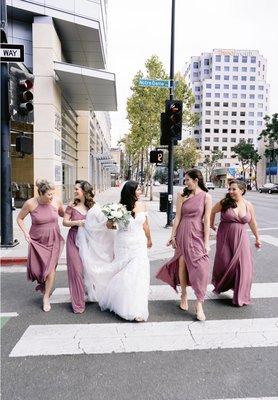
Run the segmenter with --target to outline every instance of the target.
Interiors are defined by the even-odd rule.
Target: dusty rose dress
[[[246,207],[246,215],[242,218],[236,215],[233,209],[229,208],[226,212],[221,212],[221,221],[217,233],[217,242],[215,258],[212,276],[212,283],[215,288],[214,293],[224,292],[230,289],[234,289],[233,304],[241,306],[250,303],[250,294],[252,282],[253,268],[253,263],[252,259],[249,239],[245,225],[250,222],[251,214]]]
[[[35,289],[44,292],[45,286],[45,281],[47,280],[48,276],[56,267],[64,245],[64,240],[61,235],[58,223],[58,211],[52,204],[38,204],[38,206],[30,213],[32,222],[31,228],[29,233],[31,238],[28,251],[27,268],[27,278],[32,281],[36,280],[39,284]]]
[[[75,313],[82,313],[85,308],[85,292],[84,283],[83,266],[82,261],[80,257],[78,248],[76,244],[76,237],[78,229],[78,226],[74,226],[69,229],[66,244],[66,254],[67,262],[68,280],[71,299],[73,311]],[[65,212],[70,215],[71,221],[86,219],[86,215],[82,214],[74,207],[68,206]]]
[[[203,302],[207,287],[209,268],[210,268],[209,257],[204,247],[204,230],[203,219],[205,208],[206,192],[202,191],[193,197],[189,198],[183,202],[181,210],[181,219],[176,234],[176,238],[177,248],[172,259],[162,266],[156,277],[172,286],[177,291],[177,285],[180,285],[178,270],[179,272],[179,266],[178,264],[180,256],[184,256],[185,261],[188,274],[188,285],[192,287],[198,300]]]

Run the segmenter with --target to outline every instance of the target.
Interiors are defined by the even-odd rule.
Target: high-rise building
[[[199,123],[190,131],[190,135],[195,138],[203,157],[209,156],[213,150],[223,151],[224,157],[219,162],[219,167],[229,167],[235,164],[235,159],[231,157],[233,153],[232,148],[242,140],[253,144],[257,148],[257,139],[264,126],[264,116],[268,114],[269,104],[269,86],[267,82],[267,60],[255,50],[239,50],[215,49],[210,53],[203,53],[199,56],[192,56],[190,60],[185,66],[185,78],[195,97],[194,111],[199,114]]]

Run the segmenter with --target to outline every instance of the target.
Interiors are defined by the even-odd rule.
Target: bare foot
[[[51,307],[49,299],[43,299],[43,311],[45,312],[49,312],[51,309]]]
[[[188,309],[188,305],[187,296],[185,295],[181,295],[181,302],[179,308],[184,311],[187,311]]]
[[[196,308],[196,316],[197,320],[201,321],[205,321],[206,319],[206,317],[203,310],[202,306],[198,306],[200,307]]]

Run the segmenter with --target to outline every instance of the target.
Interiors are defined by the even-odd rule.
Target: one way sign
[[[0,54],[1,62],[23,62],[24,60],[24,47],[23,45],[0,43]]]

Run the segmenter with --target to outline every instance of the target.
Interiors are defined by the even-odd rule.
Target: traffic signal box
[[[150,163],[152,163],[161,164],[163,161],[163,151],[157,150],[152,150],[154,151],[150,151]]]
[[[18,68],[14,67],[10,67],[10,112],[12,120],[19,122],[24,122],[33,123],[33,93],[32,91],[34,83],[34,76]]]
[[[179,100],[167,100],[165,107],[165,113],[161,113],[161,130],[160,145],[168,145],[171,140],[178,141],[176,140],[181,140],[182,136],[182,122],[183,102]]]

